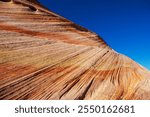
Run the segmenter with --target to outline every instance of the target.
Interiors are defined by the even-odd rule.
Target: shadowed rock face
[[[0,0],[0,99],[150,99],[150,72],[124,55],[119,54],[110,48],[98,35],[59,16],[41,6],[39,3],[34,0]]]

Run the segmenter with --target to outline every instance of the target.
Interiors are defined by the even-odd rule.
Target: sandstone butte
[[[35,0],[0,0],[0,99],[18,100],[27,99],[36,99],[40,100],[43,99],[50,100],[54,99],[77,100],[138,100],[146,100],[150,99],[150,72],[146,69],[129,58],[111,49],[101,37],[94,33],[48,10]]]

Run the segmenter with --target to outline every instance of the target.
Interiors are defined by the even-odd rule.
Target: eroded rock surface
[[[35,0],[0,0],[0,99],[115,99],[150,99],[150,72],[129,58],[114,51],[96,34],[82,27],[77,25],[70,21],[46,9]]]

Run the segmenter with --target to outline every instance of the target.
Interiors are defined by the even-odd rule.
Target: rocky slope
[[[150,99],[150,72],[129,58],[114,51],[96,34],[82,27],[77,25],[70,21],[46,9],[35,0],[0,0],[0,99],[82,99],[93,99],[132,99]]]

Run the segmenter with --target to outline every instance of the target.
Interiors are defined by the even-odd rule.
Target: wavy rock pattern
[[[150,72],[124,55],[119,54],[113,50],[96,34],[50,11],[43,7],[35,0],[0,0],[0,99],[82,99],[150,99]]]

